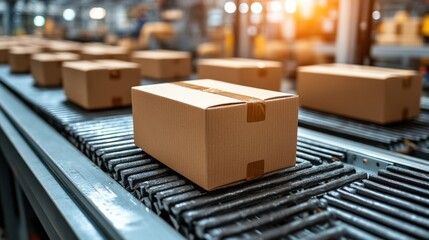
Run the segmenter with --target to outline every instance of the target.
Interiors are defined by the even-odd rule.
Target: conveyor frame
[[[22,187],[26,188],[25,184],[37,183],[37,178],[31,175],[34,171],[25,172],[25,168],[15,164],[30,161],[39,162],[39,166],[45,165],[44,174],[49,175],[59,183],[54,188],[67,194],[62,197],[56,196],[51,196],[53,206],[58,206],[57,214],[62,215],[62,220],[67,222],[65,229],[60,226],[50,227],[55,221],[52,216],[47,218],[52,207],[49,202],[43,200],[43,192],[34,192],[34,197],[30,196],[31,190],[26,192],[31,202],[48,204],[36,212],[50,236],[54,239],[59,236],[67,238],[73,238],[68,233],[73,232],[77,238],[84,238],[95,239],[99,238],[120,239],[141,239],[143,235],[149,239],[159,238],[164,239],[181,239],[181,235],[175,231],[161,219],[150,211],[129,193],[92,163],[62,136],[26,106],[15,96],[0,85],[0,107],[2,111],[0,124],[2,144],[2,150],[8,159],[13,159],[11,166],[16,167],[15,171],[21,173],[19,177]],[[82,211],[78,214],[85,215],[81,220],[72,214],[69,207],[62,206],[68,202],[62,199],[71,199],[77,208]],[[45,194],[55,194],[55,189],[46,189],[52,181],[42,182],[38,187],[44,188]],[[14,151],[18,153],[28,153],[19,159]],[[94,230],[84,229],[92,222]],[[78,221],[79,225],[73,221]]]

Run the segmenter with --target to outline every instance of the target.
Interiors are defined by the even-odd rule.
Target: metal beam
[[[339,5],[339,16],[337,30],[336,42],[335,61],[339,63],[348,63],[350,64],[355,63],[356,55],[357,41],[357,35],[359,24],[359,12],[360,0],[340,0]]]

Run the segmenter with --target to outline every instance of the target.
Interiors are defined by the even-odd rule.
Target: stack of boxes
[[[421,18],[406,18],[402,18],[399,20],[395,18],[388,18],[383,20],[380,27],[379,31],[376,36],[376,41],[378,44],[393,45],[401,44],[402,45],[422,45],[421,24]]]
[[[421,45],[422,43],[421,28],[421,19],[419,18],[412,18],[402,23],[401,32],[399,39],[400,44],[405,45]]]

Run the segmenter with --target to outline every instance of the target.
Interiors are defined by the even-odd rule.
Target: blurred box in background
[[[38,53],[33,55],[31,61],[31,71],[34,79],[37,86],[48,87],[62,86],[62,71],[61,69],[63,62],[70,61],[74,61],[79,60],[80,56],[78,54],[70,53]]]
[[[120,47],[105,46],[95,45],[94,46],[88,45],[90,46],[85,46],[81,51],[81,59],[84,60],[96,60],[109,59],[116,60],[129,61],[130,59],[130,55],[127,50]]]
[[[21,47],[13,47],[10,49],[8,59],[11,71],[11,72],[16,73],[29,73],[31,68],[31,64],[30,63],[31,59],[31,55],[33,54],[42,52],[41,48],[37,47],[23,46],[19,46]]]
[[[140,65],[141,72],[141,76],[152,79],[159,80],[176,80],[186,78],[190,76],[192,71],[191,61],[191,57],[190,53],[182,51],[156,50],[150,51],[137,51],[132,54],[132,61]]]
[[[88,110],[98,109],[120,107],[131,105],[131,87],[140,85],[140,80],[139,67],[136,63],[114,60],[97,60],[95,61],[85,61],[65,62],[62,69],[63,83],[65,94],[70,101]]]
[[[200,60],[198,64],[198,78],[203,79],[213,79],[238,84],[253,87],[271,90],[279,91],[283,74],[282,63],[271,61],[237,58],[228,58],[226,59],[208,59]]]
[[[420,108],[420,100],[422,85],[422,77],[414,71],[354,65],[338,64],[327,64],[302,67],[298,69],[297,89],[300,97],[300,106],[312,109],[366,121],[383,124],[411,119],[419,114]]]

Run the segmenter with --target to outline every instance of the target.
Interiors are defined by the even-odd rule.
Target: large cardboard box
[[[62,69],[64,90],[67,97],[70,101],[88,110],[128,106],[131,102],[131,87],[140,85],[140,81],[139,66],[134,63],[115,60],[98,60],[94,61],[85,61],[65,62]]]
[[[420,106],[420,97],[422,89],[421,82],[422,77],[413,71],[364,66],[339,64],[328,64],[303,67],[298,68],[297,88],[300,98],[300,104],[304,107],[366,121],[374,122],[379,124],[383,124],[411,119],[419,114]]]
[[[87,46],[81,49],[81,59],[86,60],[100,60],[107,59],[116,60],[129,61],[130,59],[130,55],[127,50],[120,47],[103,46],[99,46],[96,45],[92,46]]]
[[[280,90],[282,75],[283,77],[283,72],[281,63],[273,61],[233,58],[229,58],[227,59],[208,59],[200,60],[198,64],[198,78],[202,79],[206,78],[218,80],[242,85],[259,88],[278,91]]]
[[[192,70],[191,67],[191,58],[190,53],[181,51],[157,50],[150,51],[137,51],[132,54],[132,61],[138,63],[141,69],[141,76],[149,78],[159,80],[174,80],[186,78],[190,76]]]
[[[205,189],[210,190],[235,182],[254,179],[266,173],[295,165],[297,130],[298,99],[296,95],[253,88],[212,80],[196,80],[182,82],[168,83],[136,87],[132,88],[132,101],[135,144],[171,168]]]
[[[41,52],[41,49],[37,47],[21,46],[19,47],[13,47],[9,50],[9,54],[8,59],[11,71],[11,72],[16,73],[29,73],[31,66],[30,68],[31,55],[37,53]]]
[[[63,62],[70,61],[75,61],[79,60],[80,55],[72,53],[37,53],[32,56],[31,63],[31,71],[34,79],[37,86],[48,87],[62,86],[62,72],[61,68]]]

